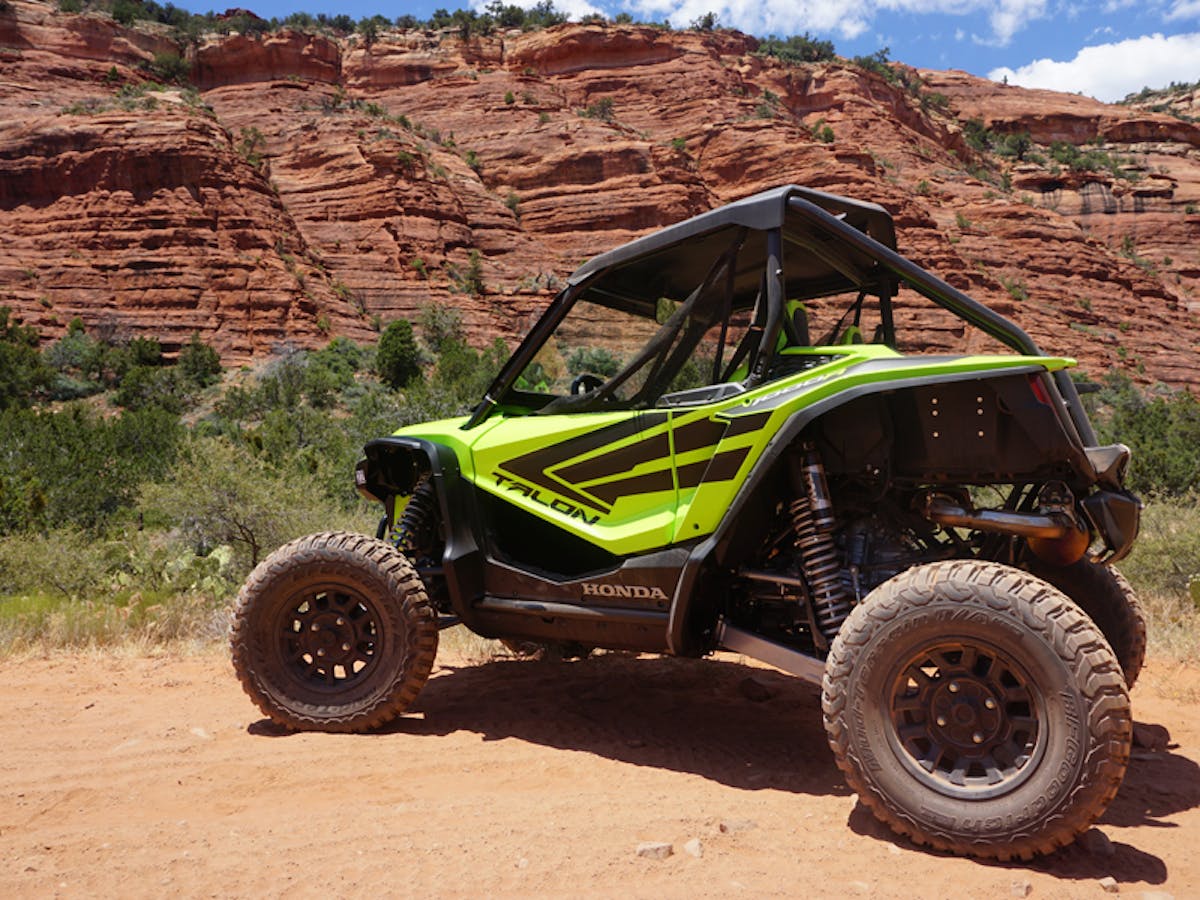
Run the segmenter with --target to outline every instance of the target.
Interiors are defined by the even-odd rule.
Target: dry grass
[[[1166,594],[1154,592],[1138,594],[1148,619],[1149,656],[1186,664],[1200,664],[1200,613],[1187,594]]]
[[[144,652],[157,647],[198,648],[224,640],[229,616],[225,604],[206,597],[186,595],[151,603],[136,593],[124,604],[101,601],[75,601],[52,595],[36,594],[3,599],[0,606],[0,657],[45,654],[56,650],[133,649]]]

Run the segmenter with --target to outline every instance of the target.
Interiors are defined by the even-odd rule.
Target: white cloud
[[[1200,0],[1175,0],[1171,8],[1164,17],[1168,21],[1176,21],[1195,18],[1200,18]]]
[[[1200,32],[1167,36],[1156,34],[1083,48],[1068,62],[1041,58],[1015,70],[1005,67],[992,70],[987,77],[997,81],[1007,78],[1009,84],[1068,92],[1080,92],[1106,102],[1118,100],[1145,87],[1162,87],[1173,81],[1193,81],[1196,76],[1196,61],[1200,56]]]
[[[1006,47],[1016,33],[1031,22],[1046,15],[1047,0],[1001,0],[988,17],[994,31],[990,43]]]
[[[982,12],[987,14],[993,32],[980,40],[1000,46],[1007,45],[1015,34],[1032,22],[1046,16],[1048,0],[795,0],[783,3],[764,4],[759,0],[624,0],[622,6],[642,18],[658,21],[667,18],[677,27],[683,27],[710,11],[717,14],[722,25],[759,35],[775,34],[786,35],[810,32],[821,34],[835,33],[845,39],[857,38],[871,27],[877,13],[884,10],[922,15],[963,15]]]

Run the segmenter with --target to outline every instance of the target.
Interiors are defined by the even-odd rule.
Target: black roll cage
[[[515,382],[588,286],[616,267],[658,256],[731,225],[766,232],[765,279],[767,299],[767,319],[749,379],[762,380],[774,355],[775,337],[782,325],[786,289],[784,283],[784,227],[790,222],[805,225],[813,235],[831,242],[827,249],[817,241],[803,241],[806,248],[842,277],[812,283],[810,298],[850,288],[878,296],[886,340],[891,332],[891,302],[900,282],[1023,356],[1044,355],[1024,329],[897,253],[892,217],[883,207],[790,184],[744,199],[661,230],[593,258],[577,270],[502,369],[463,428],[478,427],[508,395]],[[1082,446],[1094,446],[1096,438],[1068,372],[1058,369],[1052,376]],[[870,271],[857,271],[834,247],[847,247],[870,260]]]

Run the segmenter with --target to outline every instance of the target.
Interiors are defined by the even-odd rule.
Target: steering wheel
[[[589,393],[599,388],[604,384],[604,380],[598,376],[591,373],[581,373],[574,378],[570,384],[570,394],[573,396],[578,396]]]

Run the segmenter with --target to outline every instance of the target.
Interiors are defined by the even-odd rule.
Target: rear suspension
[[[806,444],[792,461],[791,474],[792,487],[796,497],[789,506],[795,538],[795,547],[802,562],[804,578],[808,586],[816,627],[826,641],[832,641],[851,610],[851,601],[840,574],[842,568],[833,537],[835,518],[823,465],[814,446]]]

